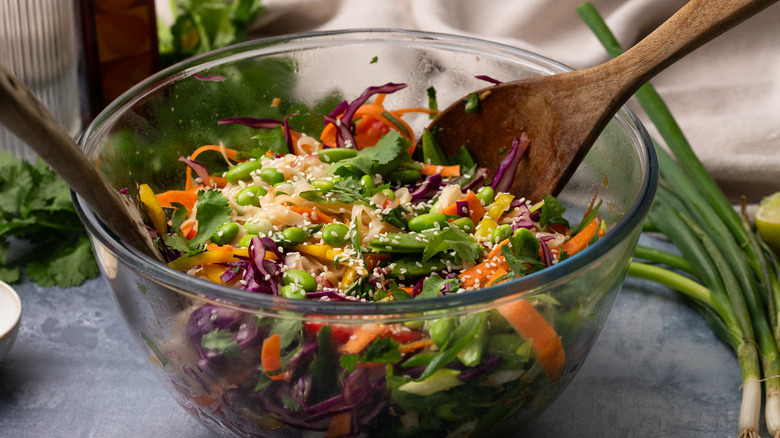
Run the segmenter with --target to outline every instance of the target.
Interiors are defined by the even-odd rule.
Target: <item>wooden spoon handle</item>
[[[676,13],[654,31],[620,56],[604,65],[612,72],[622,72],[622,76],[628,83],[631,93],[664,69],[704,44],[776,2],[778,0],[691,0]]]
[[[156,250],[136,208],[104,180],[86,156],[79,148],[64,128],[30,90],[0,63],[0,122],[24,141],[77,193],[81,196],[114,233],[131,246],[149,256],[161,261],[160,253]]]

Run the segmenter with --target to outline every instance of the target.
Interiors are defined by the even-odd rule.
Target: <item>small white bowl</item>
[[[4,282],[0,281],[0,362],[7,354],[13,345],[18,333],[20,325],[22,310],[22,303],[16,291]]]

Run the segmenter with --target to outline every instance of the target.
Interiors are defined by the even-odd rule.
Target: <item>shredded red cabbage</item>
[[[428,176],[411,194],[411,201],[415,202],[420,200],[438,191],[441,185],[443,180],[441,174],[434,174]]]
[[[349,104],[342,114],[341,119],[337,119],[337,116],[330,115],[325,117],[326,124],[333,123],[336,128],[336,141],[338,147],[356,149],[357,147],[352,130],[351,120],[357,110],[361,106],[372,96],[376,94],[389,94],[407,87],[407,84],[388,83],[383,85],[370,87],[365,90],[360,96]],[[337,114],[337,110],[340,110],[341,104],[330,114]]]
[[[457,201],[456,204],[456,212],[459,217],[468,217],[470,216],[470,212],[469,205],[468,201]]]
[[[252,238],[249,248],[250,263],[246,270],[243,278],[244,284],[243,289],[253,292],[263,293],[273,295],[278,295],[278,287],[276,277],[278,270],[278,266],[273,262],[265,259],[266,245],[264,239],[271,240],[268,238],[261,238],[256,236]],[[267,248],[278,255],[279,253],[275,243],[273,243]]]
[[[520,213],[517,219],[513,222],[512,227],[513,232],[520,228],[524,228],[532,230],[534,226],[533,222],[531,218],[530,211],[525,204],[521,204],[515,208],[520,208]]]
[[[474,77],[476,78],[497,85],[501,84],[503,82],[486,75],[478,75]]]
[[[528,148],[530,144],[530,140],[525,132],[519,137],[515,137],[512,143],[511,149],[508,155],[502,160],[494,177],[491,185],[495,192],[508,192],[516,175],[517,167]]]
[[[553,265],[554,258],[550,249],[546,242],[554,238],[551,236],[544,236],[539,238],[541,250],[542,262],[548,267]]]
[[[462,371],[458,375],[458,379],[465,382],[471,381],[496,367],[499,364],[502,357],[501,355],[499,355],[488,358],[478,365],[473,367],[469,367]]]
[[[219,75],[204,76],[197,73],[196,73],[192,76],[201,81],[205,81],[220,82],[224,81],[227,79],[225,76]]]
[[[334,288],[324,288],[323,290],[315,292],[310,292],[306,293],[306,297],[310,299],[317,299],[321,298],[326,297],[331,301],[355,301],[355,299],[347,297],[338,289]]]
[[[291,114],[285,115],[283,122],[283,126],[284,136],[288,151],[293,151],[293,147],[292,132],[290,128],[289,121],[289,117],[294,116],[300,114],[297,112]]]
[[[206,166],[187,157],[182,156],[178,160],[186,164],[195,172],[197,176],[203,183],[207,183],[210,177],[210,175]]]

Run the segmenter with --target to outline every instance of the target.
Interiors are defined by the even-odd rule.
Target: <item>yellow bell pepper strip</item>
[[[476,228],[474,235],[479,240],[488,239],[493,231],[498,225],[496,221],[491,218],[486,216],[480,222]]]
[[[345,272],[339,285],[339,289],[345,290],[357,280],[359,276],[358,271],[351,267],[347,267]]]
[[[300,244],[292,247],[292,250],[326,260],[332,261],[343,251],[339,248],[335,248],[326,244]]]
[[[206,251],[201,252],[190,256],[183,256],[168,263],[168,266],[174,269],[185,272],[197,266],[203,266],[213,264],[223,264],[238,261],[249,257],[247,248],[237,248],[230,245],[217,246],[212,244],[207,246]],[[272,252],[266,251],[265,258],[275,260],[277,256]]]
[[[494,201],[487,213],[486,216],[489,217],[497,222],[504,213],[510,206],[514,198],[514,195],[507,193],[502,193],[497,196]]]
[[[152,189],[146,183],[139,186],[139,198],[156,231],[162,235],[167,233],[167,220],[161,206]]]

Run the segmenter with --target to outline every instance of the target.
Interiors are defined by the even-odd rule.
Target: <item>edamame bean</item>
[[[283,238],[289,241],[293,244],[299,244],[304,242],[308,236],[306,231],[300,228],[293,226],[285,228],[282,232]]]
[[[449,224],[458,228],[462,230],[467,233],[472,233],[475,229],[475,225],[472,219],[468,217],[462,217],[455,220]]]
[[[260,206],[260,202],[259,198],[266,195],[267,191],[263,187],[257,186],[249,186],[240,190],[236,196],[236,203],[241,206]]]
[[[493,230],[491,234],[491,242],[498,243],[508,238],[512,235],[512,226],[508,224],[500,225]]]
[[[219,227],[215,233],[211,237],[212,242],[218,245],[223,245],[228,244],[236,238],[239,231],[239,227],[236,223],[228,222]]]
[[[346,225],[338,223],[332,223],[323,227],[321,231],[323,241],[330,246],[337,247],[343,246],[347,241],[347,235],[349,231],[348,227]]]
[[[489,186],[483,186],[478,192],[476,196],[481,202],[485,206],[489,205],[493,203],[495,194],[493,188]]]
[[[300,286],[294,285],[283,285],[279,291],[280,295],[286,298],[295,299],[305,299],[306,295],[304,291]]]
[[[317,283],[313,276],[305,271],[296,269],[291,269],[284,272],[282,280],[285,285],[296,285],[301,287],[305,292],[314,292],[317,288]]]
[[[388,176],[389,182],[395,182],[401,185],[409,185],[414,183],[418,181],[421,177],[420,172],[414,169],[398,169],[391,172]]]
[[[334,163],[345,159],[352,158],[356,156],[358,151],[356,149],[340,148],[328,148],[321,150],[317,153],[320,159],[324,163]]]
[[[277,184],[278,183],[286,181],[282,172],[275,168],[263,168],[260,173],[260,178],[264,181],[271,185]]]
[[[254,160],[240,163],[228,170],[225,175],[227,182],[234,184],[240,181],[245,181],[251,179],[251,173],[263,167],[261,161]]]
[[[244,227],[245,231],[250,234],[258,234],[269,235],[273,230],[273,226],[270,220],[264,217],[260,217],[251,219],[244,223]]]
[[[331,190],[334,186],[334,182],[330,180],[324,179],[316,179],[310,182],[310,184],[315,188],[319,190],[326,191],[327,191]]]
[[[408,226],[410,231],[420,232],[434,228],[443,228],[448,224],[447,215],[440,213],[427,213],[415,217],[409,220]]]
[[[245,234],[237,243],[237,247],[242,248],[247,248],[250,246],[252,238],[258,236],[255,234]]]
[[[396,196],[394,191],[388,188],[384,189],[383,189],[381,193],[385,195],[388,199],[392,201],[396,199]]]
[[[360,180],[361,185],[366,189],[370,190],[375,188],[375,185],[373,179],[370,175],[363,175]]]

